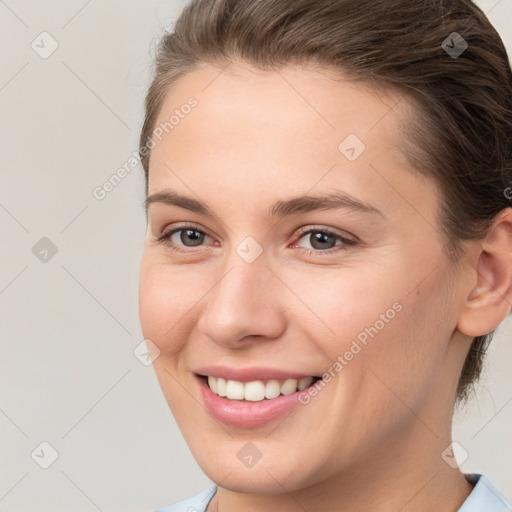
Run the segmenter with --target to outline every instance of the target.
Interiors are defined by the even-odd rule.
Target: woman
[[[450,439],[454,405],[464,402],[479,376],[483,355],[494,331],[510,311],[512,273],[511,212],[507,189],[512,179],[512,74],[503,42],[480,9],[468,0],[439,1],[265,0],[195,0],[185,10],[159,46],[155,75],[146,100],[146,116],[140,139],[140,152],[146,175],[148,229],[140,276],[140,316],[143,333],[154,351],[154,365],[163,393],[198,464],[216,485],[191,498],[159,511],[304,511],[500,511],[512,508],[484,474],[462,474],[455,455],[465,449]]]

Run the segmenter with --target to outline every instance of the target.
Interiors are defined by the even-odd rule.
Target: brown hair
[[[150,153],[147,146],[164,99],[170,87],[186,74],[205,64],[224,65],[239,59],[263,70],[277,69],[288,64],[309,64],[340,72],[346,77],[377,88],[401,92],[416,108],[407,122],[401,147],[414,169],[432,178],[439,188],[442,198],[437,222],[444,236],[444,249],[449,260],[457,264],[464,250],[463,241],[482,239],[498,212],[511,205],[504,189],[512,182],[512,74],[506,50],[500,37],[482,11],[469,0],[385,0],[193,0],[181,13],[172,32],[164,35],[157,49],[155,74],[146,97],[146,114],[140,137],[139,151],[146,178],[147,193]],[[473,384],[478,380],[486,350],[493,335],[494,331],[474,338],[459,380],[456,401],[465,401]],[[463,40],[469,45],[459,56],[452,51],[464,49]]]

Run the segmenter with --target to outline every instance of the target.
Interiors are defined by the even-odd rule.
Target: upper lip
[[[204,376],[209,376],[242,382],[249,382],[259,380],[263,381],[273,379],[282,380],[291,379],[295,379],[299,380],[306,377],[315,377],[315,373],[304,373],[296,372],[280,369],[264,367],[249,367],[245,368],[222,366],[203,366],[195,370],[195,373]]]

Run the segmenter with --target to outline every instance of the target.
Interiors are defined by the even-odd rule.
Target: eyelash
[[[339,245],[326,250],[316,249],[310,249],[299,247],[309,255],[326,255],[342,251],[347,250],[347,246],[354,246],[358,245],[358,241],[346,238],[326,228],[310,228],[308,229],[302,230],[297,234],[298,240],[311,233],[320,233],[339,239],[343,245]],[[193,249],[183,249],[179,246],[171,242],[171,237],[178,232],[188,230],[192,230],[204,235],[209,236],[208,234],[192,225],[186,225],[169,231],[165,231],[159,236],[154,239],[157,243],[164,243],[170,250],[182,253],[188,253],[193,252]]]

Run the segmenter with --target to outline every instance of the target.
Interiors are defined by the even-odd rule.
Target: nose
[[[280,299],[283,293],[282,287],[278,278],[268,266],[263,254],[250,264],[245,261],[235,251],[210,291],[206,296],[197,326],[201,333],[216,343],[225,347],[236,348],[246,348],[256,342],[279,337],[286,327],[286,321],[283,305]]]

